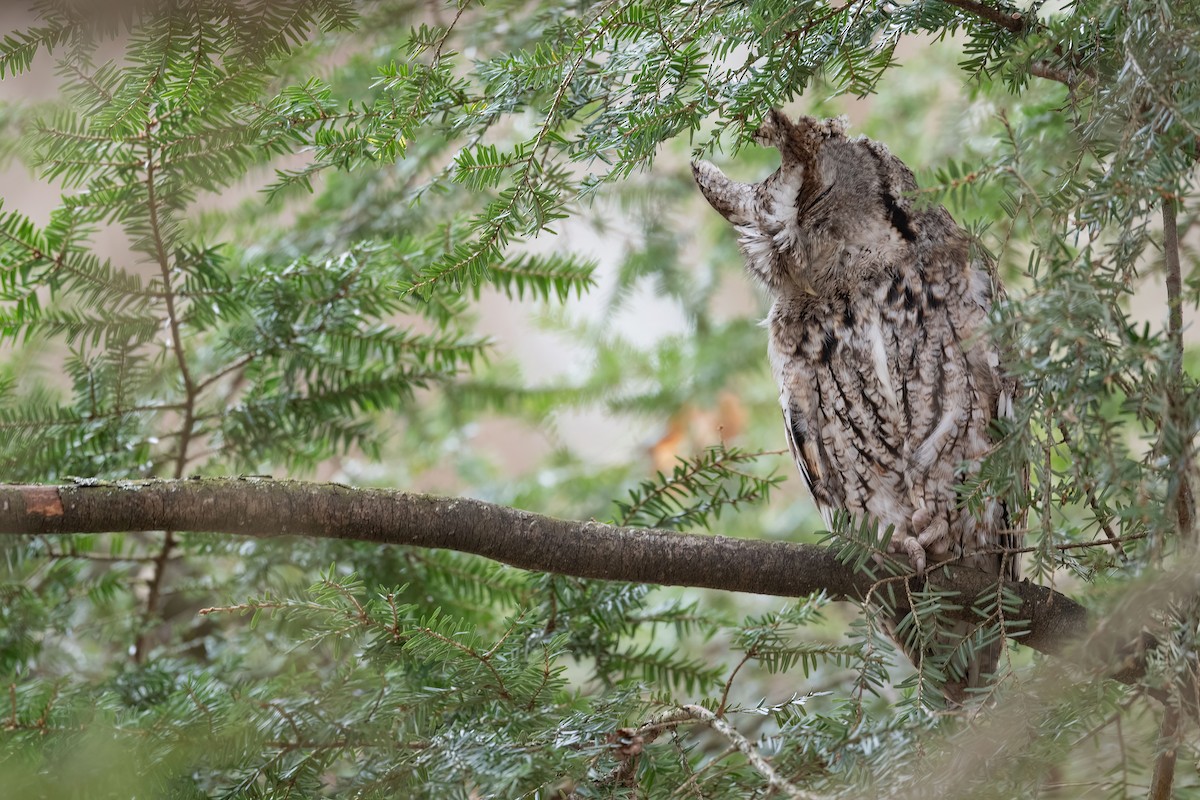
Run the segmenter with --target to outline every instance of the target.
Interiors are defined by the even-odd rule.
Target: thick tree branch
[[[896,612],[905,614],[909,597],[926,588],[957,593],[962,600],[945,614],[979,623],[976,599],[991,603],[998,593],[994,576],[964,566],[934,568],[927,577],[912,575],[881,579],[841,562],[831,549],[819,546],[616,526],[592,521],[567,521],[472,499],[449,498],[340,485],[255,478],[212,478],[115,482],[89,481],[65,486],[0,484],[0,534],[61,534],[147,531],[210,532],[262,537],[296,535],[445,549],[476,554],[517,567],[587,578],[696,587],[788,597],[822,591],[834,599],[857,601],[887,597]],[[1157,643],[1142,630],[1155,609],[1200,592],[1200,565],[1191,560],[1154,576],[1145,587],[1127,592],[1128,607],[1111,608],[1101,620],[1090,620],[1085,608],[1063,594],[1027,581],[1004,583],[1003,590],[1021,601],[1014,613],[1005,612],[1007,630],[1023,644],[1043,653],[1062,656],[1125,683],[1136,683],[1146,672],[1145,652]],[[1148,687],[1147,693],[1165,699],[1163,690]]]
[[[595,522],[566,521],[471,499],[437,497],[326,484],[248,478],[146,481],[68,485],[0,485],[0,534],[55,534],[170,530],[258,536],[298,535],[447,549],[472,553],[521,568],[589,578],[699,587],[781,596],[802,596],[820,590],[837,599],[859,600],[882,591],[878,579],[839,561],[831,550],[820,546],[622,527]],[[1084,607],[1048,588],[1021,581],[1004,587],[1022,599],[1019,614],[1007,618],[1028,620],[1028,630],[1019,641],[1043,653],[1060,653],[1069,641],[1086,634],[1088,621]],[[966,568],[939,571],[934,581],[939,589],[953,590],[970,599],[995,591],[994,577]],[[907,592],[895,591],[897,606],[903,611]],[[969,601],[958,614],[975,619]],[[915,576],[909,578],[914,591],[925,581]]]

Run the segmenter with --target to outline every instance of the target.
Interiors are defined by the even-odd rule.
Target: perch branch
[[[476,554],[520,568],[587,578],[697,587],[789,597],[823,591],[835,599],[860,600],[883,591],[880,580],[839,560],[831,550],[821,546],[615,526],[592,521],[568,521],[467,498],[444,498],[377,489],[356,489],[340,485],[252,478],[215,478],[64,485],[0,485],[0,534],[57,534],[147,531],[212,532],[261,537],[295,535],[447,549]],[[1087,638],[1091,657],[1108,664],[1125,659],[1117,679],[1131,683],[1145,672],[1139,652],[1128,653],[1128,642],[1106,640],[1100,647],[1083,606],[1049,588],[1023,581],[1006,583],[1005,590],[1020,598],[1020,608],[1006,619],[1026,621],[1019,640],[1036,651],[1062,655],[1071,642]],[[931,574],[928,583],[940,590],[957,591],[964,599],[995,595],[995,577],[963,566]],[[970,601],[951,614],[978,621]],[[925,577],[907,577],[912,592],[925,588]],[[897,610],[903,613],[909,592],[895,591]],[[904,578],[889,578],[888,585],[900,589]]]

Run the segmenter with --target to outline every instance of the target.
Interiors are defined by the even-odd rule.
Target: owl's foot
[[[934,518],[933,513],[926,508],[919,508],[911,516],[912,529],[920,532],[917,536],[904,538],[902,545],[916,571],[920,574],[925,572],[927,565],[927,550],[937,554],[945,553],[949,545],[949,522],[942,516]]]

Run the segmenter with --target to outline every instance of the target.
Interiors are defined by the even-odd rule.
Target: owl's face
[[[799,117],[794,123],[780,112],[772,111],[754,136],[758,142],[776,147],[781,153],[781,168],[760,183],[746,185],[732,180],[707,161],[692,164],[697,185],[712,206],[736,227],[749,272],[776,295],[819,294],[836,291],[891,262],[916,240],[919,226],[911,213],[906,193],[917,188],[911,172],[881,144],[862,138],[849,139],[845,134],[845,121]]]

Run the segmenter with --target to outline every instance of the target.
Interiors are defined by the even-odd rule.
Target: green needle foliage
[[[669,477],[661,472],[652,480],[645,480],[631,492],[627,501],[617,501],[619,512],[617,522],[622,525],[640,525],[645,527],[679,529],[710,526],[710,522],[719,518],[723,507],[733,508],[763,500],[783,479],[775,476],[762,477],[744,472],[742,466],[757,459],[761,454],[744,452],[723,447],[714,447],[693,460],[680,460]]]
[[[1022,387],[1015,419],[997,425],[997,447],[961,500],[1003,495],[1025,533],[1024,574],[1079,598],[1108,631],[1153,633],[1146,674],[1126,685],[1108,679],[1119,658],[1087,670],[1029,654],[1012,593],[909,592],[872,521],[838,519],[826,538],[844,561],[878,576],[872,601],[856,609],[816,596],[769,599],[526,573],[457,553],[323,540],[246,540],[172,532],[6,538],[0,544],[0,792],[13,797],[285,798],[1141,797],[1200,796],[1195,725],[1171,722],[1195,709],[1197,602],[1160,588],[1195,569],[1195,444],[1200,412],[1194,365],[1196,158],[1200,148],[1200,11],[1191,3],[1139,0],[1008,3],[1001,0],[826,0],[419,3],[412,0],[131,0],[114,4],[40,0],[0,40],[0,96],[13,99],[30,78],[58,88],[42,98],[0,102],[0,157],[57,199],[48,215],[23,192],[0,186],[0,473],[6,481],[53,482],[239,474],[310,477],[467,494],[560,516],[768,538],[820,538],[812,508],[779,485],[790,473],[754,295],[745,291],[733,238],[699,203],[686,166],[690,156],[726,158],[755,180],[775,167],[749,137],[769,109],[842,114],[920,169],[918,201],[947,204],[1008,288],[993,328]],[[967,708],[948,708],[939,687],[979,649],[1002,643],[1001,673],[987,695]],[[547,376],[486,320],[497,307],[513,311],[564,353]],[[580,442],[584,419],[622,430],[598,453]],[[946,611],[972,608],[971,632],[949,641]],[[917,669],[904,662],[888,634],[930,650]],[[520,443],[490,447],[480,431],[500,425]],[[641,436],[658,460],[622,443]]]

